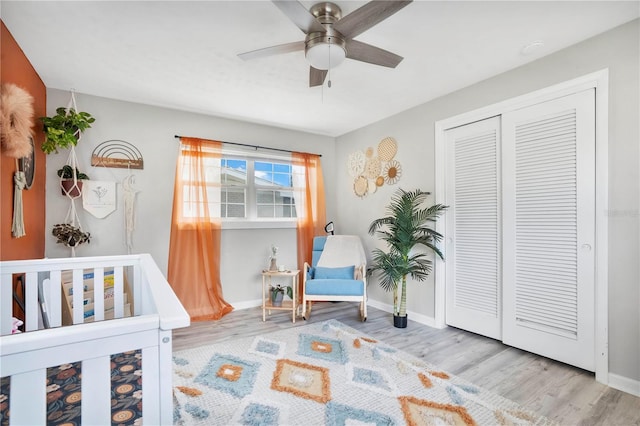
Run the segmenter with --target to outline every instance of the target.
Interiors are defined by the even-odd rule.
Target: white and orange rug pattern
[[[181,351],[173,353],[174,367],[175,423],[187,425],[366,425],[496,425],[542,425],[553,424],[548,419],[526,411],[517,404],[456,377],[410,355],[369,337],[335,320],[331,320],[263,335]]]

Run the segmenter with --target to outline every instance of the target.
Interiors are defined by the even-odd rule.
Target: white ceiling
[[[332,87],[308,88],[309,70],[302,51],[244,62],[236,54],[274,45],[303,40],[304,34],[270,1],[47,1],[43,2],[2,0],[0,16],[31,62],[47,87],[219,116],[333,136],[338,136],[541,57],[639,17],[640,1],[470,1],[415,1],[386,20],[355,38],[405,57],[396,70],[348,60],[331,72]],[[367,2],[337,0],[345,15]],[[526,55],[521,54],[525,45],[538,40],[544,41],[544,46]],[[301,1],[308,9],[315,1]]]

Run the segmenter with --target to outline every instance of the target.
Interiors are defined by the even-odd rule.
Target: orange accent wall
[[[6,27],[0,20],[0,82],[5,83],[13,83],[29,92],[34,97],[35,162],[36,166],[33,184],[31,188],[22,192],[23,198],[24,219],[26,235],[20,238],[13,238],[11,232],[13,209],[14,186],[13,177],[16,170],[15,159],[2,154],[0,158],[0,260],[13,260],[37,258],[44,258],[45,234],[45,196],[46,156],[40,148],[44,139],[44,135],[38,118],[46,115],[46,87],[18,44]]]

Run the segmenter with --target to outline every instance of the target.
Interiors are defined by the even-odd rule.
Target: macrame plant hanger
[[[64,222],[78,228],[82,231],[82,226],[77,211],[75,203],[75,199],[81,197],[81,191],[76,172],[78,166],[78,162],[74,146],[72,144],[66,164],[72,168],[73,184],[70,189],[63,189],[63,191],[70,201],[70,205],[65,218]],[[71,107],[76,111],[78,111],[74,92],[72,89],[71,94],[71,98],[68,105],[67,104],[66,113],[68,114]],[[71,249],[71,256],[75,257],[75,245],[68,245]],[[81,140],[82,132],[78,131],[76,135],[78,143]],[[62,188],[63,174],[60,178],[60,184]]]

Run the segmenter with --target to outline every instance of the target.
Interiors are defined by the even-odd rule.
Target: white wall
[[[349,230],[362,236],[369,252],[378,242],[367,235],[368,224],[374,219],[383,215],[383,210],[397,186],[408,190],[418,188],[433,192],[434,176],[434,122],[543,88],[606,68],[610,70],[609,125],[609,347],[610,372],[636,381],[640,381],[640,240],[640,149],[638,121],[640,114],[640,68],[640,19],[635,21],[506,73],[497,76],[340,137],[336,144],[336,157],[338,178],[337,203],[340,207],[336,218],[340,228]],[[403,175],[398,185],[381,188],[374,194],[359,200],[352,192],[352,179],[348,177],[344,163],[351,152],[375,145],[385,136],[395,136],[399,145],[398,159],[403,166]],[[430,317],[434,316],[434,290],[432,278],[426,283],[409,283],[408,311]],[[372,279],[370,295],[372,299],[391,303],[391,295],[382,292]]]
[[[144,170],[133,170],[139,192],[137,200],[136,227],[134,234],[134,253],[150,253],[165,275],[167,266],[175,168],[178,151],[178,141],[173,135],[191,136],[321,154],[326,187],[327,216],[332,217],[335,203],[334,138],[271,127],[80,94],[76,94],[78,110],[89,112],[97,119],[92,128],[86,131],[76,149],[80,167],[93,180],[115,180],[120,182],[129,172],[125,169],[91,167],[90,156],[95,147],[103,141],[114,139],[124,140],[133,144],[141,151],[144,159]],[[296,229],[260,229],[256,230],[223,230],[221,249],[221,277],[225,299],[231,303],[260,299],[260,271],[267,266],[267,258],[271,244],[279,246],[279,263],[295,267],[296,259]],[[92,242],[77,249],[77,256],[127,254],[124,239],[122,191],[118,185],[118,210],[104,219],[98,219],[83,211],[80,200],[76,201],[83,228],[92,234]],[[55,223],[64,222],[70,201],[60,193],[56,171],[66,162],[69,150],[47,156],[46,229],[50,230]],[[68,92],[49,89],[47,93],[47,114],[52,115],[57,107],[67,105],[70,96]],[[54,236],[47,236],[44,250],[48,257],[70,256],[70,250],[56,242]]]

